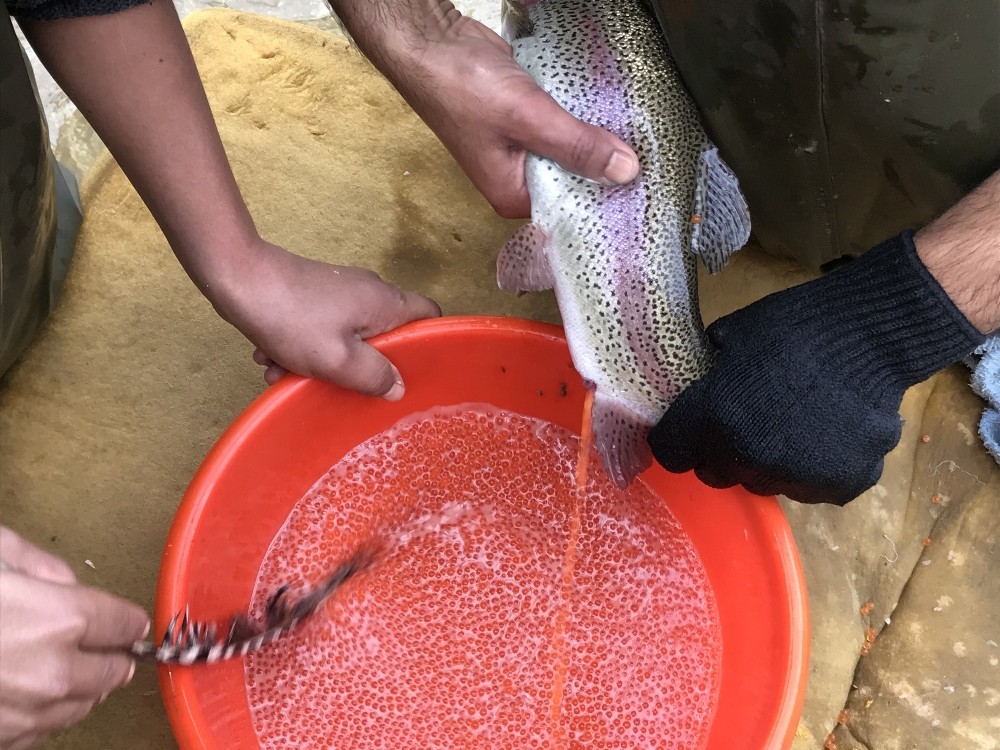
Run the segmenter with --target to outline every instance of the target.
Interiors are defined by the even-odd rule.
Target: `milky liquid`
[[[376,565],[346,583],[324,610],[285,639],[246,659],[246,685],[253,721],[263,750],[346,748],[702,748],[715,705],[720,661],[718,616],[709,583],[691,544],[666,506],[638,482],[625,492],[613,487],[594,455],[583,493],[574,494],[578,438],[548,423],[474,404],[419,415],[364,443],[333,467],[295,507],[262,562],[252,605],[256,616],[275,587],[291,581],[293,594],[321,579],[364,540],[382,540],[382,554]],[[564,588],[564,570],[575,502],[579,502],[579,525],[571,585]],[[557,712],[553,696],[557,681],[560,693]]]

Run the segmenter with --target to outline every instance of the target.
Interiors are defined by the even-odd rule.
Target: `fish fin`
[[[627,488],[638,475],[652,464],[652,453],[647,441],[650,426],[632,410],[604,395],[598,390],[594,397],[593,414],[594,442],[606,470],[613,483],[620,488]]]
[[[501,0],[501,37],[507,42],[512,44],[514,40],[533,35],[533,26],[526,7],[520,0]]]
[[[717,273],[725,267],[731,256],[745,245],[750,235],[751,225],[748,206],[739,186],[737,178],[721,158],[716,147],[708,146],[702,151],[700,176],[696,190],[692,229],[692,251],[699,255],[710,273]]]
[[[497,278],[500,289],[513,290],[519,293],[543,291],[554,288],[554,278],[545,253],[546,234],[537,224],[528,223],[517,230],[506,243],[497,260]]]

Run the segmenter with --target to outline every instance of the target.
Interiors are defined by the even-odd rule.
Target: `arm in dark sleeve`
[[[52,20],[88,16],[113,14],[141,4],[149,4],[150,0],[5,0],[5,4],[11,16],[16,19],[37,20]]]

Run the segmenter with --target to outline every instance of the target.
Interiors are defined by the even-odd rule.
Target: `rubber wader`
[[[55,160],[50,146],[48,129],[30,66],[15,32],[8,10],[0,3],[0,379],[31,342],[56,302],[72,254],[82,215],[75,177]]]
[[[749,202],[755,237],[768,252],[797,259],[814,271],[844,256],[857,255],[900,230],[923,226],[1000,168],[1000,4],[995,0],[908,0],[697,0],[651,0],[677,65],[725,159],[737,174]]]

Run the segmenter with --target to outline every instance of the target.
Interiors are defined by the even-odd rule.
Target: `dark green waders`
[[[25,350],[54,306],[71,257],[82,216],[75,178],[56,161],[50,147],[48,129],[31,70],[15,32],[7,8],[0,4],[0,379]]]
[[[921,227],[951,206],[1000,167],[1000,4],[995,0],[854,0],[841,2],[806,0],[651,0],[683,78],[700,109],[708,131],[739,178],[750,207],[755,237],[770,254],[795,258],[813,270],[865,250],[904,229]]]

